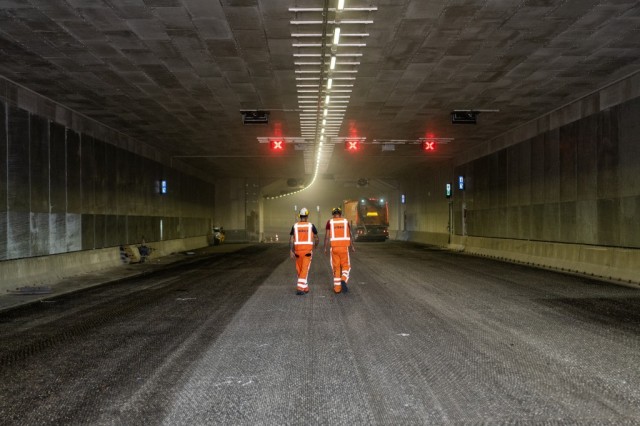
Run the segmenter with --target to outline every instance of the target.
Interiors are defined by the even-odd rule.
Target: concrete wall
[[[640,97],[550,130],[516,144],[455,168],[455,175],[466,175],[467,187],[464,195],[467,207],[467,235],[472,236],[530,240],[617,247],[640,248],[640,228],[637,223],[640,216],[640,145],[638,137],[640,133]],[[455,204],[459,212],[460,203]]]
[[[105,269],[113,268],[124,265],[119,252],[119,247],[110,247],[100,249],[88,250],[45,256],[24,258],[15,260],[0,262],[0,293],[4,293],[8,290],[12,290],[24,286],[37,286],[54,284],[70,276],[96,272]],[[150,257],[153,258],[168,255],[172,253],[196,249],[207,245],[206,236],[154,242],[148,245],[154,249]]]
[[[48,101],[19,88],[11,87],[19,93],[27,93],[30,102],[19,102],[20,95],[0,97],[0,261],[112,247],[132,243],[140,243],[143,238],[148,242],[205,236],[209,230],[213,215],[214,185],[145,155],[139,149],[132,153],[120,139],[113,145],[108,137],[114,133],[102,129],[98,123],[83,122],[81,131],[55,121],[57,108],[47,109]],[[158,183],[162,180],[168,181],[168,192],[161,195]],[[9,83],[4,82],[4,95],[9,92]],[[20,107],[32,107],[37,113]],[[93,135],[103,135],[104,140]]]
[[[218,180],[215,193],[215,205],[216,203],[214,225],[224,227],[227,241],[231,242],[250,241],[255,242],[259,241],[260,215],[260,208],[261,196],[260,189],[262,185],[259,179],[228,178]]]
[[[451,162],[444,161],[412,172],[401,182],[401,191],[405,196],[405,204],[401,206],[402,217],[397,239],[414,241],[428,244],[445,245],[449,242],[449,201],[446,197],[445,190],[445,185],[453,179]]]
[[[403,238],[442,246],[443,237],[433,226],[442,226],[445,220],[444,207],[447,203],[438,197],[432,206],[428,205],[429,192],[436,187],[439,192],[447,180],[454,181],[460,175],[465,176],[466,188],[464,192],[455,190],[451,201],[453,209],[453,234],[449,239],[449,247],[470,253],[625,282],[635,285],[640,284],[640,121],[640,73],[597,91],[469,151],[453,161],[453,174],[444,178],[436,171],[421,175],[425,188],[407,183],[409,192],[419,194],[420,206],[412,210],[419,218],[416,224],[410,220]],[[462,233],[464,216],[466,235]],[[463,202],[466,207],[466,216],[463,212]]]

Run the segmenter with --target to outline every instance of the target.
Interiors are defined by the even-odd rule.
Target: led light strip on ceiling
[[[362,27],[374,23],[370,16],[378,7],[349,7],[350,0],[324,0],[324,7],[293,7],[288,9],[295,16],[290,22],[294,30],[291,35],[293,40],[292,46],[297,50],[293,53],[297,87],[301,134],[303,138],[313,139],[314,143],[306,143],[304,153],[305,173],[312,175],[311,181],[302,189],[270,198],[278,198],[294,194],[310,187],[316,180],[319,174],[327,170],[335,142],[343,139],[338,136],[356,77],[359,60],[353,60],[363,56],[362,49],[367,46],[364,41],[369,35]]]

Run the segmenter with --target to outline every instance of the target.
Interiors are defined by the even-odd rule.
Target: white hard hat
[[[309,214],[309,212],[307,208],[302,208],[299,213],[299,216],[304,217],[308,216]]]

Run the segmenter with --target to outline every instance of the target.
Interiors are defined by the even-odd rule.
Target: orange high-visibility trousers
[[[333,279],[334,289],[341,286],[341,281],[348,282],[350,270],[350,265],[349,246],[343,246],[341,247],[331,247],[330,252],[331,267],[333,271],[334,281]]]
[[[308,275],[310,268],[312,257],[312,251],[307,253],[296,253],[296,268],[298,277],[297,286],[297,290],[307,292],[309,291],[308,284]]]

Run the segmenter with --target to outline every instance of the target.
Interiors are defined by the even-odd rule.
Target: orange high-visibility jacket
[[[306,222],[298,222],[293,225],[294,245],[294,249],[296,253],[301,253],[305,254],[312,251],[314,245],[313,232],[313,224]]]
[[[351,242],[351,238],[350,229],[348,225],[348,220],[345,218],[333,218],[329,220],[330,241],[331,247],[345,247],[350,246]]]

